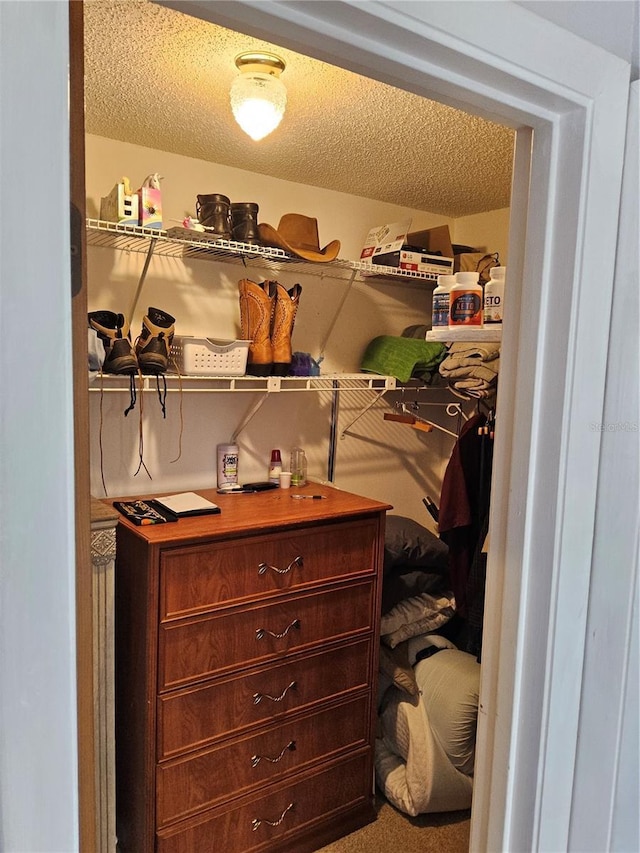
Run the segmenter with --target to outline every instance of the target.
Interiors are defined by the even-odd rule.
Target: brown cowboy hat
[[[340,250],[340,242],[336,239],[320,250],[319,244],[317,220],[300,214],[288,213],[281,217],[277,230],[267,223],[259,223],[258,228],[260,242],[266,245],[280,248],[291,254],[312,262],[329,262],[335,260]]]

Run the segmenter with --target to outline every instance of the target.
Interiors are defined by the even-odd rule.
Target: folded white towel
[[[495,359],[490,362],[485,362],[475,363],[470,366],[462,365],[458,365],[448,368],[444,366],[440,373],[450,382],[455,382],[466,379],[481,380],[488,383],[495,382],[499,371],[499,359]]]
[[[463,342],[461,341],[452,343],[448,350],[447,358],[453,357],[462,359],[463,358],[480,359],[484,361],[489,361],[498,357],[500,353],[500,342]]]

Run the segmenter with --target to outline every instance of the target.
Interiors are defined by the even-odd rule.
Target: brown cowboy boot
[[[273,375],[284,376],[289,375],[292,359],[292,347],[291,342],[293,329],[302,288],[300,284],[296,284],[289,290],[275,281],[276,291],[276,297],[274,317],[271,334],[271,341],[273,353]]]
[[[241,333],[242,339],[251,341],[248,354],[247,365],[247,373],[256,376],[267,376],[271,375],[273,359],[270,334],[273,315],[276,302],[276,287],[274,282],[267,281],[257,283],[247,279],[239,280],[239,292],[241,327]]]

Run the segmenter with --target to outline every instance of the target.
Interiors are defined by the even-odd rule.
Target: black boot
[[[231,240],[231,224],[230,199],[222,194],[208,194],[206,195],[197,195],[196,212],[199,222],[212,231],[213,235],[221,239]]]
[[[108,310],[93,311],[88,314],[89,326],[97,332],[99,338],[103,343],[105,351],[105,359],[103,365],[103,372],[113,374],[137,374],[138,365],[129,334],[129,325],[125,320],[124,316]]]
[[[258,204],[254,203],[231,203],[232,237],[233,241],[255,244],[259,244],[258,224],[257,220],[258,216]]]
[[[162,374],[166,372],[168,366],[169,356],[175,328],[175,318],[157,308],[149,307],[147,316],[143,318],[142,332],[136,342],[136,353],[142,374]]]

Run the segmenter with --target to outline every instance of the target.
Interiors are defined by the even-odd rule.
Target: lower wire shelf
[[[264,393],[295,392],[349,391],[370,390],[377,391],[394,390],[398,387],[395,377],[366,374],[329,374],[311,377],[291,376],[287,377],[271,376],[266,377],[244,376],[179,376],[168,372],[165,376],[168,392],[203,393],[237,392]],[[89,385],[89,392],[130,392],[130,377],[126,375],[105,374],[97,375]],[[136,378],[138,390],[156,392],[156,380],[164,381],[162,376],[145,375]]]

